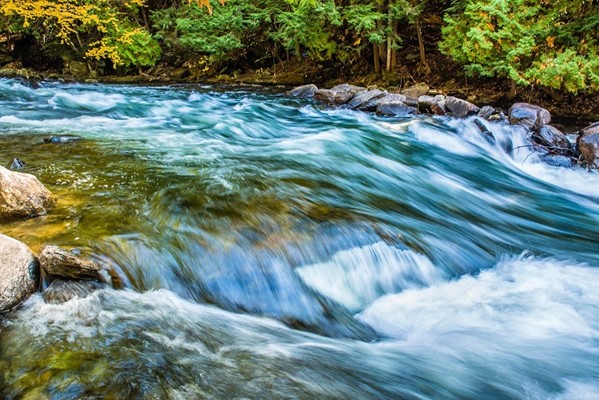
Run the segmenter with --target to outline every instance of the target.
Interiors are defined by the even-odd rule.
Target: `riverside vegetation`
[[[588,101],[596,101],[599,88],[599,45],[596,33],[599,28],[598,0],[556,1],[508,0],[483,1],[479,0],[384,0],[234,0],[219,2],[182,0],[167,1],[159,0],[92,1],[84,0],[5,0],[0,7],[0,36],[6,55],[0,61],[14,68],[14,58],[26,67],[72,73],[80,78],[134,74],[143,79],[182,79],[285,83],[289,84],[320,83],[341,79],[403,86],[413,80],[421,80],[459,92],[465,87],[480,98],[480,85],[494,89],[483,96],[515,98],[517,91],[528,93],[535,100],[549,99],[568,103],[562,109],[571,110],[575,102],[579,113],[598,113]],[[581,104],[575,100],[582,97],[588,100]]]

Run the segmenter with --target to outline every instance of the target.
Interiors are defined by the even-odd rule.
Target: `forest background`
[[[197,81],[210,80],[291,84],[332,82],[346,80],[367,84],[404,86],[421,81],[456,92],[509,99],[525,96],[574,104],[592,113],[599,89],[599,0],[251,0],[201,1],[175,0],[4,0],[0,6],[0,66],[18,63],[24,67],[52,71],[69,71],[69,65],[84,65],[83,75],[94,78],[110,76],[168,77]]]

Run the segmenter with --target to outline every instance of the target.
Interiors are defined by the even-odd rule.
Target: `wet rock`
[[[16,306],[36,290],[39,279],[39,264],[37,259],[30,249],[24,244],[12,238],[0,234],[0,313],[8,311]]]
[[[544,155],[541,157],[542,161],[550,165],[558,167],[571,168],[573,165],[571,158],[566,156],[560,155],[552,155],[548,154],[550,155]]]
[[[496,139],[492,132],[486,127],[482,121],[478,119],[474,119],[474,123],[485,138],[489,143],[494,145],[496,143]]]
[[[381,105],[388,105],[392,104],[399,105],[404,105],[405,107],[406,96],[401,94],[391,93],[385,93],[385,95],[381,97],[372,100],[360,107],[360,110],[367,111],[375,111]]]
[[[35,176],[28,174],[12,171],[0,166],[0,218],[22,218],[35,216],[45,213],[50,207],[54,206],[56,202],[50,191],[42,185]]]
[[[66,135],[64,136],[52,136],[43,139],[45,143],[58,144],[65,144],[75,142],[81,140],[81,138],[76,136],[72,136]]]
[[[11,164],[10,169],[14,170],[15,169],[21,169],[25,167],[26,163],[20,159],[18,158],[14,158]]]
[[[478,117],[483,118],[489,120],[491,116],[495,114],[496,112],[495,108],[491,106],[487,105],[485,106],[483,106],[479,111],[477,115]]]
[[[92,261],[81,258],[72,252],[57,246],[46,246],[43,250],[40,256],[40,263],[42,268],[46,274],[52,277],[57,277],[78,280],[95,280],[100,282],[104,281],[101,271],[101,266]]]
[[[368,90],[357,93],[351,100],[348,104],[349,107],[353,109],[363,109],[363,107],[374,100],[384,97],[388,93],[377,89],[371,89],[373,90]]]
[[[581,137],[578,144],[579,148],[582,158],[586,164],[588,169],[595,167],[599,167],[599,133],[592,133],[594,134],[585,135]]]
[[[452,96],[448,96],[445,100],[445,107],[450,113],[459,118],[463,118],[469,115],[478,113],[481,109],[479,107],[465,100],[457,98]]]
[[[366,90],[366,88],[347,84],[342,84],[334,87],[330,89],[320,89],[315,92],[314,96],[316,100],[329,104],[339,105],[348,103],[356,94],[362,92]]]
[[[335,92],[329,89],[320,89],[315,92],[314,98],[319,101],[327,104],[336,105],[344,104],[348,102],[354,96],[348,92]]]
[[[539,129],[543,126],[549,124],[551,121],[551,116],[548,110],[538,106],[526,103],[515,103],[510,108],[508,112],[509,120],[510,124],[524,126],[530,130],[535,129]]]
[[[384,104],[380,104],[377,108],[376,112],[381,115],[399,117],[411,117],[417,114],[418,110],[414,107],[411,107],[403,104],[389,103]]]
[[[594,134],[599,134],[599,121],[598,121],[584,128],[579,132],[579,136],[586,136]]]
[[[408,97],[417,98],[421,96],[426,95],[429,91],[430,89],[428,85],[424,83],[418,83],[409,87],[402,90],[401,89],[401,94],[403,94]]]
[[[315,92],[319,89],[318,88],[317,86],[313,84],[307,84],[309,85],[304,85],[297,87],[293,89],[288,92],[288,95],[292,97],[303,98],[310,98],[314,97]]]
[[[418,98],[417,106],[420,111],[427,113],[432,113],[436,115],[444,115],[447,111],[445,107],[445,96],[441,95],[432,96],[424,95]]]
[[[566,136],[558,129],[550,125],[545,125],[532,135],[532,139],[537,143],[546,146],[567,150],[571,148],[571,145]]]
[[[47,287],[41,295],[46,303],[59,304],[66,302],[74,298],[84,298],[96,291],[107,287],[107,286],[98,282],[92,281],[66,280],[62,279],[56,279]]]

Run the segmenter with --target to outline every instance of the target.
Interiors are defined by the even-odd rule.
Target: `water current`
[[[0,232],[21,240],[37,251],[47,244],[82,248],[122,278],[125,290],[108,289],[60,305],[44,303],[38,293],[0,323],[0,398],[14,399],[599,399],[599,174],[545,165],[531,149],[524,128],[482,121],[498,140],[491,144],[472,120],[422,116],[400,119],[324,107],[307,100],[288,99],[282,91],[253,87],[222,88],[196,85],[163,87],[44,83],[34,87],[14,80],[0,80],[0,165],[8,166],[15,156],[26,162],[23,172],[35,174],[57,197],[58,206],[42,217],[0,224]],[[43,142],[52,135],[79,139],[61,144]]]

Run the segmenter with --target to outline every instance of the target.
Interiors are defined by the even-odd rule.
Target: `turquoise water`
[[[46,305],[37,294],[2,323],[0,338],[0,391],[2,397],[64,399],[91,398],[193,399],[198,398],[370,398],[461,399],[465,398],[584,399],[599,394],[599,251],[599,175],[579,169],[563,169],[542,164],[520,128],[485,122],[498,141],[489,144],[470,119],[429,118],[391,119],[340,109],[332,110],[261,88],[167,87],[43,84],[35,89],[12,80],[0,80],[0,164],[7,166],[17,156],[59,199],[57,207],[41,218],[0,225],[0,232],[19,238],[36,250],[47,244],[82,247],[104,265],[117,271],[126,285],[126,291],[107,290],[61,305]],[[42,141],[51,135],[74,135],[78,141],[56,145]]]

